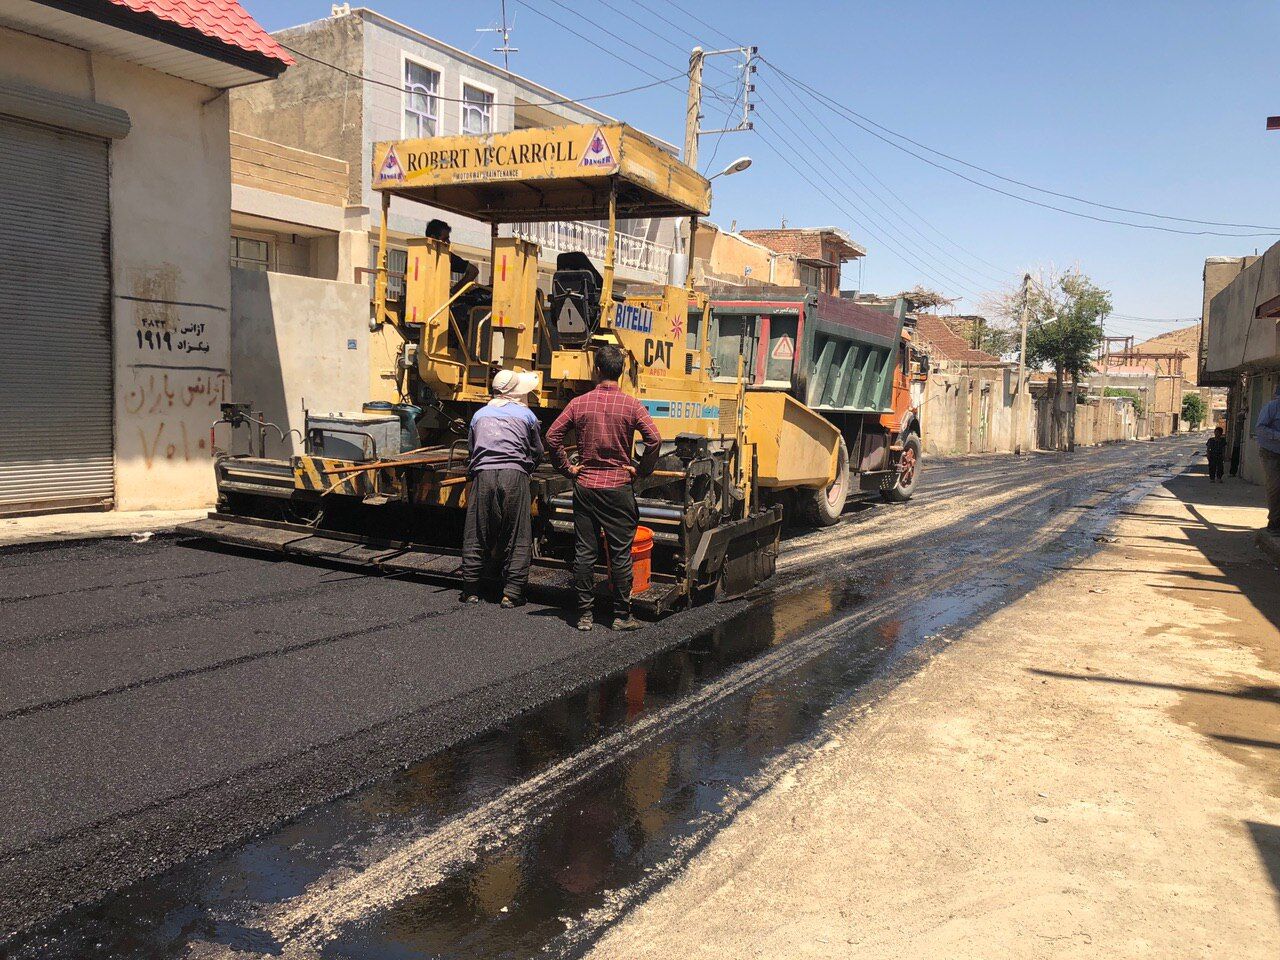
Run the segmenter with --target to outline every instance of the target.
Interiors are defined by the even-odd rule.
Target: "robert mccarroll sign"
[[[599,176],[617,172],[623,131],[619,126],[576,125],[553,128],[534,128],[483,137],[444,137],[375,144],[374,188],[427,187],[508,180],[531,180]]]

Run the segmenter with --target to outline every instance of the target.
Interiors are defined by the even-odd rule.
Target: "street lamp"
[[[742,172],[750,167],[753,161],[750,157],[743,156],[739,158],[728,165],[721,171],[708,178],[708,182],[722,176],[727,176]]]

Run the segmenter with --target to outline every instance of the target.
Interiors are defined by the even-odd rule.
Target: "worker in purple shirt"
[[[1267,531],[1280,535],[1280,384],[1278,384],[1273,399],[1263,406],[1255,425],[1255,432],[1259,447],[1259,454],[1264,472],[1268,507],[1268,518]]]
[[[469,427],[470,479],[462,554],[462,603],[479,602],[479,585],[487,563],[502,566],[503,586],[502,607],[509,608],[523,605],[531,557],[531,508],[530,475],[542,458],[543,452],[539,421],[527,405],[528,394],[540,388],[540,374],[499,369],[491,383],[492,399],[474,414]]]

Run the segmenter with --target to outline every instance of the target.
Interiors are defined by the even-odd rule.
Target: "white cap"
[[[541,375],[535,372],[527,372],[502,369],[495,374],[492,381],[492,392],[497,396],[512,398],[526,395],[540,389]]]

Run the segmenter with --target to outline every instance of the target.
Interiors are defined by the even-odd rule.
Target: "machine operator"
[[[450,292],[451,296],[468,283],[477,280],[479,273],[478,266],[450,251],[450,258],[451,274],[460,277],[451,284]],[[433,219],[427,225],[425,232],[426,237],[441,241],[449,246],[451,237],[451,226],[445,221],[438,219]]]

